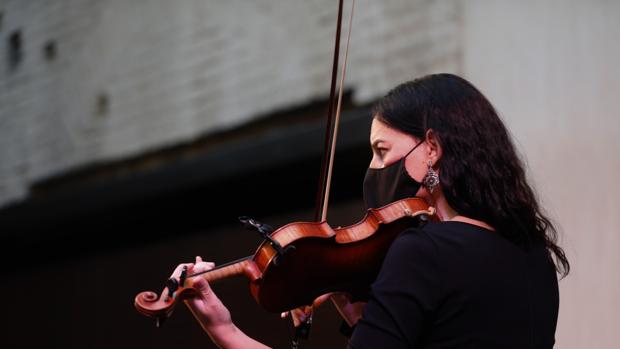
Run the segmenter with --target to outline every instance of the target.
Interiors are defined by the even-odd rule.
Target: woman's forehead
[[[375,145],[380,142],[391,143],[398,143],[402,142],[407,143],[415,142],[417,138],[398,130],[391,127],[384,122],[376,118],[374,118],[371,125],[370,137],[369,137],[371,145]]]
[[[392,141],[399,137],[406,136],[403,133],[389,126],[385,123],[381,121],[376,118],[374,118],[372,122],[370,136],[370,141],[372,145],[380,141]]]
[[[389,136],[394,136],[395,130],[391,128],[386,124],[375,117],[372,122],[371,127],[370,138],[371,144],[377,142],[381,140],[385,141],[387,137],[388,138],[392,138]]]

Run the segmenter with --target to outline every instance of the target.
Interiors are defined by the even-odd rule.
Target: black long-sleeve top
[[[471,224],[451,221],[427,224],[423,228],[406,230],[392,244],[376,281],[372,286],[370,298],[349,342],[349,347],[354,349],[373,348],[423,348],[427,349],[452,348],[520,348],[552,348],[558,313],[558,287],[556,273],[547,251],[543,245],[526,250],[517,246],[497,233]]]

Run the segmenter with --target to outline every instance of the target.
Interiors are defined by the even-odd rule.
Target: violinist
[[[341,294],[333,296],[346,320],[354,329],[349,341],[349,348],[553,348],[558,311],[558,285],[556,273],[565,276],[569,271],[569,263],[563,251],[556,243],[556,230],[541,209],[507,129],[488,100],[469,82],[453,74],[437,74],[423,77],[397,86],[374,105],[370,141],[373,155],[363,185],[364,198],[368,208],[377,208],[403,198],[416,196],[425,199],[435,210],[440,221],[405,230],[392,243],[365,306],[344,302]],[[262,348],[266,346],[244,334],[233,322],[229,312],[204,279],[193,284],[199,294],[185,302],[207,334],[220,348]],[[215,266],[197,257],[195,263],[180,265],[172,275],[177,277],[184,265],[195,273]]]

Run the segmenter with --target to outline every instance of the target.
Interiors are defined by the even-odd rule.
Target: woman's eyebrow
[[[371,146],[377,148],[380,143],[384,143],[385,141],[381,139],[376,139],[376,140],[372,142]]]

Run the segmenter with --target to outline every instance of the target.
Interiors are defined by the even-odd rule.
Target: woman
[[[354,348],[553,348],[558,309],[558,290],[556,272],[566,276],[570,266],[562,250],[556,243],[556,230],[540,210],[535,194],[527,182],[523,165],[519,159],[505,127],[489,101],[466,80],[452,74],[438,74],[425,77],[397,86],[374,107],[370,139],[373,155],[364,183],[364,197],[368,207],[379,207],[404,197],[419,196],[436,208],[440,222],[404,231],[392,244],[362,314],[355,314],[355,308],[340,303],[348,320],[360,318],[348,345]],[[205,282],[200,282],[200,296],[186,302],[197,319],[216,344],[224,348],[254,348],[265,347],[235,327],[228,311]],[[192,268],[200,270],[214,267],[198,258]],[[180,265],[173,275],[179,275]]]

